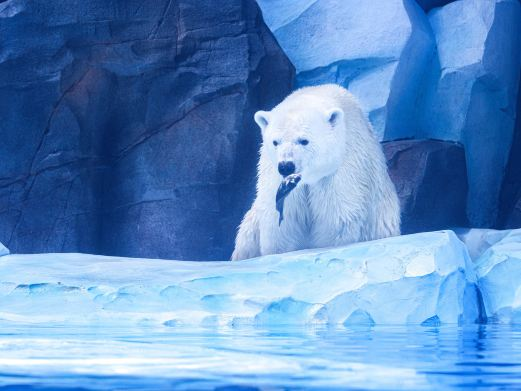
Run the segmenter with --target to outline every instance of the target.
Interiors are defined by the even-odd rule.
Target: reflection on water
[[[225,389],[411,389],[521,389],[521,327],[502,325],[486,325],[462,328],[445,326],[435,328],[415,327],[330,328],[326,327],[270,328],[198,328],[178,327],[119,329],[94,328],[46,327],[0,323],[0,388],[33,390],[64,389],[102,390],[127,389],[143,390],[172,389],[186,390]]]

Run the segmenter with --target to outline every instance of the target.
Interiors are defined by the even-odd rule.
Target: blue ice
[[[212,326],[304,324],[423,324],[427,325],[473,323],[482,316],[473,263],[463,242],[451,231],[441,231],[395,237],[338,248],[306,250],[287,254],[271,255],[239,262],[195,262],[111,257],[85,254],[13,254],[0,257],[0,319],[38,324],[101,325],[193,325]]]

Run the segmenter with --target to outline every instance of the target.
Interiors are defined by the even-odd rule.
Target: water
[[[261,389],[266,390],[299,389],[407,389],[414,390],[433,389],[521,389],[521,327],[502,325],[485,325],[461,328],[445,326],[435,328],[415,327],[330,328],[324,327],[306,327],[273,329],[245,328],[210,328],[198,329],[178,327],[119,329],[24,326],[26,325],[0,324],[0,389],[43,390],[55,389],[98,390],[156,390],[160,389],[193,390],[219,389],[224,390]]]

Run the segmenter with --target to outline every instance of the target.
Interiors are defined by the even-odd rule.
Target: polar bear
[[[240,224],[231,260],[240,260],[263,255],[280,253],[303,249],[346,245],[351,243],[400,235],[400,206],[395,188],[388,174],[386,163],[381,146],[373,134],[371,126],[356,99],[345,88],[332,84],[301,88],[287,97],[270,112],[258,111],[253,117],[261,130],[263,142],[260,151],[256,199]],[[281,182],[290,175],[298,175],[299,181],[284,201],[283,218],[277,210],[276,199]]]

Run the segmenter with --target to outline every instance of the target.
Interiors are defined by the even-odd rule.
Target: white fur
[[[270,112],[256,112],[255,120],[261,128],[263,138],[258,169],[257,195],[252,207],[246,214],[239,228],[232,260],[238,260],[308,248],[338,246],[360,241],[366,241],[400,234],[400,207],[395,188],[389,177],[384,156],[380,144],[374,137],[371,126],[354,97],[342,87],[332,84],[299,89],[290,95]],[[282,180],[277,168],[278,162],[292,160],[303,179],[286,199],[284,206],[284,219],[280,225],[275,203],[276,192]],[[305,139],[309,141],[308,145],[300,145],[299,140]],[[278,142],[278,147],[273,145],[274,140]]]

